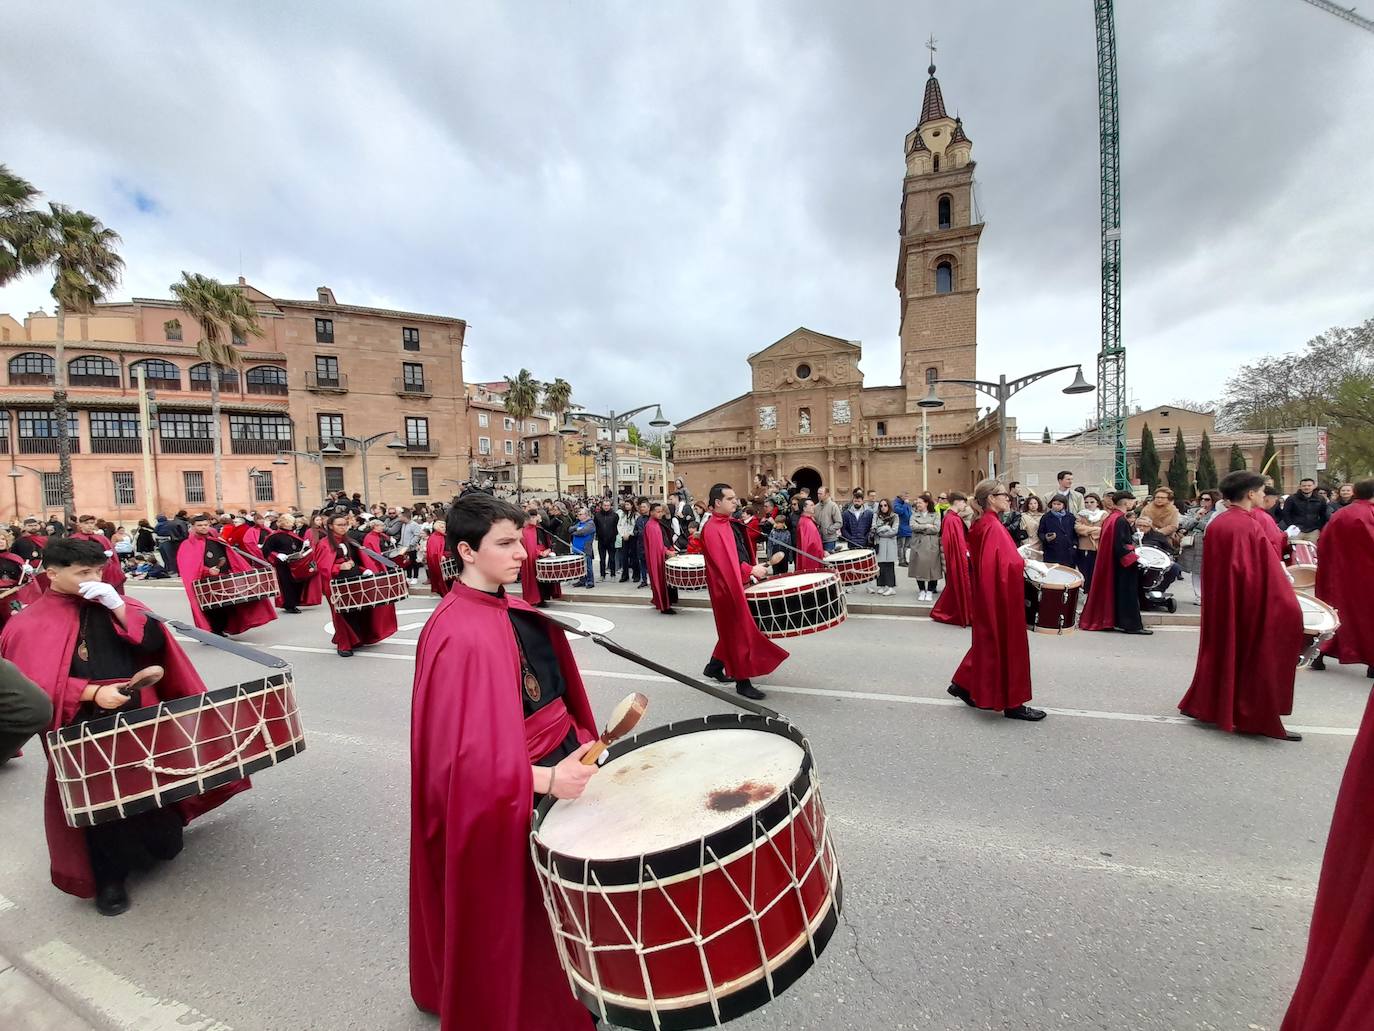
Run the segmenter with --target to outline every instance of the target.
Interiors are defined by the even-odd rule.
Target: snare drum
[[[1141,589],[1148,591],[1159,589],[1173,563],[1173,559],[1166,551],[1150,546],[1141,546],[1136,549]]]
[[[1298,592],[1296,596],[1302,614],[1304,634],[1309,638],[1307,644],[1297,661],[1299,670],[1308,667],[1320,653],[1321,646],[1332,638],[1341,625],[1337,610],[1316,598]]]
[[[842,882],[810,747],[800,732],[785,720],[736,713],[676,722],[612,746],[606,765],[578,800],[546,800],[537,811],[531,838],[534,862],[561,962],[576,996],[604,1021],[635,1029],[712,1027],[768,1004],[813,966],[833,935],[842,906]]]
[[[1314,595],[1315,590],[1317,567],[1313,565],[1295,565],[1287,567],[1287,572],[1295,590],[1301,594]]]
[[[288,573],[294,581],[302,582],[310,580],[317,572],[317,565],[313,558],[312,550],[307,548],[287,556],[287,565]]]
[[[787,638],[816,633],[839,625],[846,619],[847,611],[845,597],[837,574],[830,572],[810,572],[785,575],[745,587],[745,598],[755,623],[764,636],[770,638]]]
[[[330,584],[330,601],[333,609],[338,612],[358,611],[404,600],[409,597],[409,587],[404,572],[399,569],[393,569],[374,575],[332,580]]]
[[[1024,542],[1017,550],[1024,560],[1031,560],[1043,562],[1044,558],[1042,550],[1038,540]]]
[[[1025,571],[1025,600],[1027,625],[1037,633],[1061,635],[1074,632],[1077,617],[1079,596],[1084,580],[1076,570],[1062,565],[1041,563],[1036,565],[1027,565]]]
[[[198,579],[192,583],[195,600],[202,610],[241,605],[276,596],[280,588],[273,569],[256,567],[251,570]]]
[[[876,579],[878,572],[876,553],[873,549],[853,549],[836,552],[824,556],[825,565],[837,574],[842,584],[847,587],[868,583]]]
[[[113,714],[48,732],[47,743],[67,823],[73,827],[84,827],[132,816],[196,796],[289,758],[306,748],[289,672],[254,681]]]
[[[1304,540],[1292,540],[1290,550],[1290,564],[1297,566],[1316,566],[1318,561],[1318,550],[1315,542]]]
[[[701,555],[676,555],[666,559],[666,583],[680,591],[707,589],[707,579],[705,557]]]
[[[568,555],[548,555],[536,559],[536,578],[540,583],[569,583],[585,580],[587,575],[586,561],[583,555],[577,554]]]
[[[446,554],[441,560],[440,566],[441,576],[444,580],[450,583],[458,579],[460,572],[457,559]]]

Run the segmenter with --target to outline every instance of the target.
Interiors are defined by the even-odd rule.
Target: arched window
[[[288,392],[287,385],[287,374],[282,368],[271,366],[257,366],[247,370],[245,380],[247,392],[251,394],[265,394],[285,396]]]
[[[17,355],[10,359],[8,365],[9,381],[11,385],[30,385],[53,384],[55,375],[55,362],[51,356],[36,352],[28,352]]]
[[[948,195],[942,195],[938,201],[938,225],[939,229],[944,230],[950,229],[952,224],[951,217],[951,197]]]
[[[925,380],[928,385],[934,384],[938,379],[938,369],[935,367],[928,367],[925,371]]]
[[[119,367],[111,358],[100,356],[83,356],[70,361],[68,367],[68,378],[71,386],[103,387],[119,387],[121,382]]]
[[[948,261],[941,261],[936,268],[936,294],[943,294],[951,293],[954,289],[953,282],[953,265]]]
[[[940,172],[940,157],[937,153],[937,155],[933,155],[933,172]]]
[[[210,391],[211,367],[210,363],[206,362],[192,366],[189,370],[189,377],[190,389],[194,391]],[[238,375],[237,370],[226,367],[220,367],[220,390],[238,391]]]
[[[145,370],[145,374],[149,387],[165,389],[180,389],[181,384],[180,369],[176,364],[159,359],[145,359],[132,363],[129,367],[129,379],[131,388],[137,386],[136,370],[141,367]]]

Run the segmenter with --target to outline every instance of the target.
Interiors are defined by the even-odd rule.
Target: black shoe
[[[676,609],[670,607],[664,610],[663,609],[663,614],[674,615],[678,614]]]
[[[1302,742],[1303,736],[1299,733],[1288,731],[1285,736],[1285,740],[1291,742]]]
[[[1122,629],[1118,628],[1122,633],[1130,635],[1151,635],[1154,633],[1151,629],[1144,627],[1133,629]]]
[[[1366,677],[1370,679],[1374,679],[1374,665],[1369,665],[1371,666],[1367,666]]]
[[[646,582],[641,582],[637,584],[637,589],[642,589],[648,586]]]
[[[354,653],[352,650],[341,648],[337,648],[337,654],[341,657],[352,657]]]
[[[970,707],[977,707],[969,692],[955,684],[951,683],[947,689],[947,693],[963,702]]]
[[[1005,709],[1003,714],[1005,718],[1034,722],[1044,719],[1047,714],[1044,710],[1040,710],[1023,704],[1014,708]]]
[[[619,578],[619,582],[623,583],[628,582],[629,578],[627,573]]]
[[[284,611],[289,614],[301,614],[301,610],[297,607],[287,607]]]
[[[703,671],[703,676],[709,679],[715,680],[721,683],[727,683],[731,682],[729,677],[725,673],[723,663],[716,661],[712,661],[707,664]]]
[[[117,916],[127,911],[130,906],[130,900],[123,881],[103,885],[98,888],[95,904],[99,914],[106,916]]]
[[[748,679],[736,682],[736,693],[746,698],[753,700],[762,700],[767,697],[766,693],[754,687]]]
[[[1312,671],[1325,671],[1326,667],[1324,661],[1324,657],[1320,652],[1307,668]]]

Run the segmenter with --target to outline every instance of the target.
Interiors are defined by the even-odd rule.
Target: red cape
[[[1231,508],[1211,520],[1207,525],[1200,640],[1194,678],[1178,709],[1185,714],[1217,725],[1223,730],[1285,737],[1281,716],[1292,712],[1297,661],[1305,643],[1301,611],[1293,588],[1262,529],[1245,509]]]
[[[538,605],[542,601],[537,576],[536,559],[542,555],[553,553],[551,549],[542,545],[539,540],[539,527],[526,526],[522,528],[521,532],[525,558],[520,576],[521,595],[523,600],[530,605]],[[561,585],[555,583],[550,597],[556,599],[562,597]]]
[[[246,526],[241,536],[241,542],[239,546],[250,554],[261,559],[265,558],[261,545],[268,533],[254,524]]]
[[[193,581],[211,575],[204,563],[205,549],[202,539],[193,533],[178,546],[177,557],[178,573],[188,598],[195,626],[203,630],[210,630],[210,624],[195,597]],[[230,634],[238,634],[273,621],[277,616],[272,599],[265,598],[231,607],[226,632]],[[229,573],[247,572],[257,567],[226,542],[221,540],[225,545]]]
[[[110,540],[102,534],[86,534],[78,532],[70,534],[71,539],[92,541],[97,543],[106,551],[112,553],[108,559],[102,572],[102,580],[112,586],[118,591],[122,593],[126,578],[119,556],[113,553],[113,546]]]
[[[322,581],[318,574],[318,551],[316,555],[317,575],[301,583],[301,606],[314,606],[323,603],[323,590]],[[305,538],[309,543],[313,550],[317,550],[319,542],[326,536],[322,530],[310,526],[305,532]]]
[[[736,681],[769,674],[788,657],[788,653],[760,632],[752,617],[745,598],[744,585],[750,579],[752,564],[739,561],[734,532],[730,518],[712,513],[701,532],[706,563],[707,585],[718,638],[712,657],[723,662],[728,676]]]
[[[451,585],[444,579],[442,572],[442,562],[445,552],[446,543],[445,532],[441,527],[431,532],[426,545],[425,560],[431,592],[441,597],[447,595]]]
[[[1028,636],[1025,613],[1024,560],[994,511],[988,510],[975,522],[969,534],[972,587],[972,644],[953,677],[953,683],[969,692],[978,708],[1003,710],[1024,704],[1032,698]]]
[[[395,634],[397,630],[395,603],[388,603],[357,611],[364,621],[361,636],[344,618],[334,611],[330,600],[331,620],[334,631],[332,640],[336,647],[350,650],[359,645],[375,644]],[[327,539],[316,548],[318,576],[322,589],[332,581],[335,573],[335,551]],[[361,551],[351,538],[344,538],[349,544],[355,560],[363,569],[381,573],[384,567],[370,556]]]
[[[83,602],[79,597],[48,591],[9,621],[0,637],[0,653],[49,694],[53,701],[54,714],[48,730],[56,730],[72,722],[81,704],[80,696],[89,681],[69,676],[71,657],[76,645]],[[64,891],[83,898],[94,898],[96,887],[84,830],[67,826],[51,762],[48,767],[44,804],[44,818],[53,885]],[[151,705],[153,693],[160,702],[206,692],[205,685],[169,629],[161,653],[143,653],[142,660],[164,667],[164,678],[152,688],[143,690],[141,700]],[[247,777],[176,805],[188,822],[251,786]],[[112,621],[121,638],[141,639],[146,619],[146,607],[132,598],[125,598],[127,629]]]
[[[967,533],[962,517],[951,509],[944,514],[941,531],[941,543],[944,560],[945,586],[930,613],[931,620],[958,626],[971,626],[971,601],[972,589],[969,563]]]
[[[1278,524],[1271,514],[1258,506],[1254,506],[1249,513],[1262,530],[1267,541],[1276,551],[1281,561],[1285,561],[1291,549],[1291,542],[1286,533],[1279,528]]]
[[[1087,631],[1113,630],[1116,626],[1115,595],[1116,561],[1114,554],[1115,529],[1122,516],[1120,510],[1113,509],[1102,521],[1099,539],[1099,549],[1087,598],[1078,621],[1079,629]]]
[[[417,644],[411,727],[411,798],[409,962],[412,997],[420,1009],[440,1014],[440,1028],[491,1031],[591,1031],[591,1016],[573,997],[561,968],[529,850],[533,787],[519,690],[520,658],[507,609],[530,609],[507,593],[494,597],[456,582],[425,625]],[[595,722],[573,654],[562,631],[548,628],[567,688],[565,701],[582,741],[596,736]]]
[[[1336,635],[1322,650],[1342,663],[1362,663],[1374,666],[1374,600],[1369,595],[1374,579],[1374,501],[1357,500],[1337,511],[1321,532],[1315,596],[1337,609],[1342,624]]]
[[[797,522],[798,551],[802,553],[796,555],[796,571],[800,573],[827,571],[823,561],[824,547],[818,528],[813,518],[801,515]]]
[[[644,538],[644,546],[648,580],[651,587],[652,603],[662,613],[672,606],[666,576],[666,560],[669,553],[664,543],[662,525],[651,518],[645,525]]]
[[[1304,968],[1280,1031],[1366,1031],[1374,1010],[1374,851],[1374,825],[1368,814],[1369,799],[1374,796],[1374,696],[1371,696],[1340,787],[1319,881]],[[1324,548],[1327,539],[1325,529],[1320,539]]]

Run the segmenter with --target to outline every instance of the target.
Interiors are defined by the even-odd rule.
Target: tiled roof
[[[950,140],[950,144],[963,142],[972,144],[964,132],[961,119],[956,117],[956,124]]]
[[[939,83],[935,76],[935,67],[933,63],[929,68],[929,77],[926,84],[920,121],[920,125],[938,118],[948,118]]]
[[[65,351],[72,359],[88,352],[141,353],[186,357],[200,361],[195,345],[157,344],[153,343],[80,340],[67,340],[64,344]],[[12,340],[0,342],[0,349],[31,350],[47,351],[55,348],[55,341]],[[283,353],[238,349],[242,358],[248,361],[273,361],[286,362],[287,356]]]
[[[83,394],[69,393],[68,402],[70,408],[138,408],[137,394]],[[270,401],[243,401],[221,400],[221,410],[233,412],[252,412],[278,414],[285,412],[287,397],[280,397],[275,404]],[[204,397],[171,396],[159,392],[156,403],[161,411],[190,409],[209,411],[212,407],[207,393]],[[0,407],[51,407],[53,403],[52,392],[33,394],[0,392]]]
[[[918,128],[914,134],[913,141],[907,153],[912,153],[929,150],[923,139]]]
[[[348,313],[374,315],[395,318],[411,318],[419,320],[466,326],[465,320],[453,317],[405,311],[349,305],[321,303],[317,300],[273,299],[278,305],[324,312],[334,311]]]

